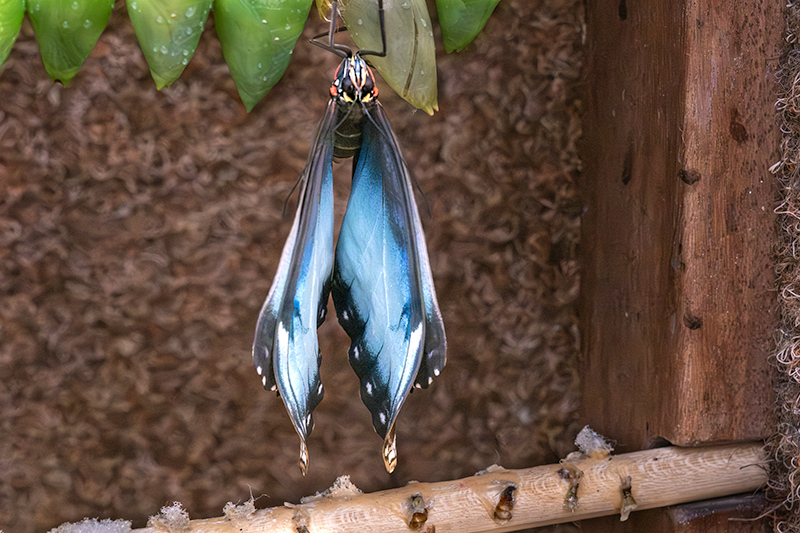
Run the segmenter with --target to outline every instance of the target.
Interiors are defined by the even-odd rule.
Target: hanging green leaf
[[[444,44],[447,52],[459,51],[466,47],[482,30],[497,4],[500,0],[436,0],[437,9],[439,17],[439,23],[442,30]]]
[[[40,48],[45,68],[53,81],[60,80],[65,85],[72,79],[90,53],[107,24],[114,6],[114,0],[28,0],[27,8]]]
[[[431,23],[425,0],[384,0],[387,57],[368,56],[369,61],[400,96],[414,106],[430,114],[438,109],[435,48]],[[360,49],[381,51],[382,46],[377,4],[376,0],[340,0],[339,9],[351,36]]]
[[[214,0],[214,21],[224,56],[245,107],[249,112],[281,78],[288,64],[296,42],[302,31],[307,18],[312,0]]]
[[[171,85],[180,75],[193,55],[205,26],[211,6],[212,0],[130,0],[127,4],[130,18],[136,35],[158,89]]]
[[[5,61],[20,31],[25,9],[25,4],[24,0],[0,0],[0,66]]]

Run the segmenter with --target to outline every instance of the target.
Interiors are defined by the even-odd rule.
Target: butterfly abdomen
[[[363,122],[368,119],[366,115],[370,110],[365,106],[363,107],[357,103],[344,103],[340,109],[340,123],[334,133],[334,157],[337,159],[346,159],[354,156],[362,146],[362,134]]]
[[[362,141],[361,128],[360,124],[354,124],[352,120],[347,120],[335,131],[334,138],[334,157],[338,159],[346,159],[354,156],[360,148]]]

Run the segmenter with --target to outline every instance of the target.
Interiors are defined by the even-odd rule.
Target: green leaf
[[[412,105],[432,115],[438,109],[436,61],[432,27],[425,0],[384,0],[387,57],[368,56],[368,60],[398,94]],[[377,2],[373,0],[342,0],[338,6],[353,41],[363,50],[381,51],[382,47]]]
[[[20,31],[25,9],[25,4],[24,0],[0,0],[0,66],[5,61]]]
[[[482,30],[497,4],[500,0],[436,0],[437,9],[439,17],[439,23],[442,30],[444,44],[447,52],[459,51],[466,47]]]
[[[178,78],[193,55],[205,26],[211,6],[212,0],[129,0],[127,3],[129,15],[137,38],[158,89],[171,85]]]
[[[281,78],[288,64],[296,42],[302,31],[309,12],[312,0],[213,0],[214,19],[223,54],[247,111],[251,110]]]
[[[53,81],[60,80],[65,85],[72,79],[90,53],[106,26],[114,6],[114,0],[28,0],[27,8],[40,48],[45,68]]]

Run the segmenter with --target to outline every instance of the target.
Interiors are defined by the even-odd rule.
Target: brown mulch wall
[[[349,474],[358,487],[369,492],[417,480],[432,481],[466,476],[495,462],[511,468],[554,462],[571,450],[577,427],[577,251],[581,202],[577,194],[582,0],[502,0],[482,35],[464,52],[439,58],[440,112],[433,117],[415,111],[382,85],[381,98],[431,212],[421,209],[449,343],[448,366],[430,389],[412,394],[398,419],[399,467],[391,477],[382,467],[380,444],[358,395],[358,381],[347,361],[348,340],[331,313],[320,331],[326,397],[315,412],[316,426],[310,438],[310,473],[302,478],[297,463],[299,443],[280,399],[262,388],[249,356],[254,326],[291,223],[296,195],[283,205],[303,167],[314,127],[324,108],[337,58],[300,40],[285,77],[251,114],[244,113],[210,22],[195,56],[173,88],[156,91],[120,1],[95,51],[68,88],[48,81],[29,23],[0,73],[0,529],[10,532],[38,531],[88,516],[132,519],[137,528],[162,506],[179,499],[194,517],[217,516],[227,501],[244,501],[254,494],[259,507],[278,505],[327,488],[339,474]],[[349,189],[349,162],[337,168],[335,203],[341,218]],[[304,36],[325,30],[315,14]]]
[[[778,300],[781,319],[780,329],[776,334],[776,406],[778,425],[776,433],[770,443],[770,450],[774,458],[769,483],[769,494],[774,503],[775,530],[783,533],[800,532],[800,463],[800,412],[797,407],[800,396],[800,375],[798,371],[800,359],[800,258],[797,253],[800,240],[800,137],[800,6],[790,3],[784,8],[787,19],[784,50],[781,56],[777,76],[779,85],[776,108],[782,133],[781,158],[773,167],[781,187],[778,203],[779,241],[776,251],[776,267]]]

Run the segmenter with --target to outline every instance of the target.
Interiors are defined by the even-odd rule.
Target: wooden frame
[[[767,438],[773,430],[773,392],[768,357],[777,324],[772,259],[776,236],[774,206],[776,183],[767,170],[778,158],[779,133],[774,118],[774,73],[784,25],[780,4],[761,0],[736,4],[717,0],[654,0],[636,3],[616,0],[586,3],[588,41],[583,184],[587,206],[582,227],[583,266],[582,315],[584,418],[599,432],[616,438],[620,452],[647,448],[666,441],[681,447]],[[591,523],[591,531],[673,531],[658,512],[636,514],[622,527],[606,520]],[[728,531],[727,515],[713,520],[681,531]],[[761,522],[735,531],[763,530]]]

